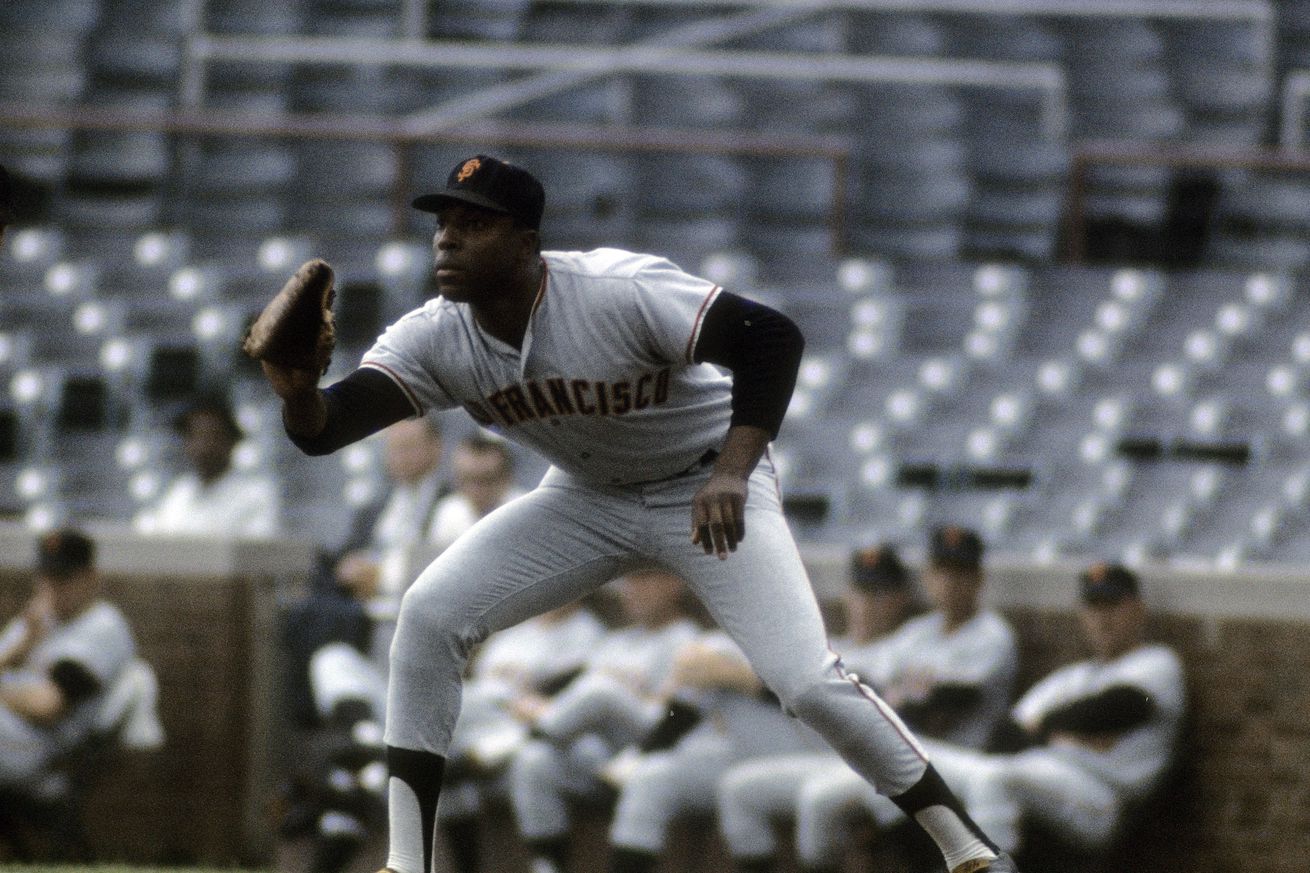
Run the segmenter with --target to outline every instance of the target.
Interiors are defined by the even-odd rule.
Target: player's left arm
[[[776,437],[792,395],[805,343],[799,328],[782,313],[732,293],[720,292],[706,312],[692,360],[720,365],[732,372],[732,416],[728,431],[709,480],[693,498],[692,541],[724,560],[744,537],[747,481],[770,441]]]
[[[1048,736],[1054,734],[1069,734],[1089,736],[1119,735],[1146,724],[1153,716],[1156,710],[1154,701],[1145,689],[1129,684],[1119,684],[1106,689],[1096,694],[1071,701],[1045,715],[1041,723],[1041,731]]]

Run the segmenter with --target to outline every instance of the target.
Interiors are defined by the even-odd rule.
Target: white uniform
[[[818,736],[782,711],[776,703],[726,688],[697,692],[682,692],[679,696],[697,705],[702,720],[672,748],[643,755],[625,782],[616,806],[609,837],[613,846],[656,854],[663,850],[671,824],[682,814],[713,812],[718,781],[725,770],[737,762],[755,759],[773,760],[773,756],[805,752],[817,753],[824,746]],[[745,660],[739,649],[720,631],[710,631],[696,641],[728,657]]]
[[[0,684],[16,687],[48,679],[53,666],[64,661],[74,662],[98,681],[99,692],[78,703],[54,727],[39,727],[0,704],[0,786],[23,785],[40,776],[52,758],[73,748],[87,736],[93,725],[97,708],[105,692],[135,655],[135,643],[129,625],[119,609],[107,601],[97,600],[77,616],[66,622],[54,622],[18,668],[0,673]],[[25,633],[25,621],[21,616],[11,621],[0,635],[0,652],[9,651]]]
[[[736,761],[722,776],[717,787],[717,807],[720,830],[731,854],[738,858],[775,857],[778,851],[776,822],[798,816],[798,805],[806,784],[813,778],[834,774],[854,774],[844,761],[832,750],[794,750],[761,758]],[[841,654],[843,664],[854,674],[867,677],[888,673],[893,633],[860,645],[841,638],[832,639],[832,649]],[[797,856],[810,867],[829,862],[839,847],[828,838],[831,833],[841,833],[840,829],[807,822],[804,828],[798,820],[795,834]]]
[[[550,739],[529,741],[514,757],[509,774],[512,804],[520,830],[529,839],[553,838],[565,833],[568,826],[567,798],[592,795],[600,789],[599,769],[621,748],[640,739],[657,721],[662,711],[654,694],[669,676],[677,650],[699,633],[695,624],[683,618],[655,630],[633,625],[609,633],[597,646],[584,671],[553,699],[537,721],[537,730]]]
[[[989,755],[947,744],[924,741],[935,766],[960,797],[974,819],[1004,851],[1013,851],[1020,844],[1022,823],[1028,816],[1065,835],[1070,841],[1092,850],[1104,848],[1114,837],[1126,806],[1152,794],[1173,762],[1185,713],[1185,683],[1181,662],[1173,650],[1163,645],[1144,645],[1112,661],[1087,660],[1060,668],[1032,687],[1013,708],[1015,720],[1039,722],[1047,713],[1117,686],[1127,685],[1145,691],[1154,706],[1149,721],[1116,737],[1107,748],[1095,748],[1064,738],[1011,755]],[[900,819],[900,811],[885,798],[877,796],[851,775],[832,794],[844,790],[848,798],[855,795],[881,825]]]
[[[797,548],[783,516],[776,477],[767,455],[750,477],[745,516],[747,536],[724,562],[690,542],[692,496],[707,482],[714,451],[720,449],[731,418],[731,379],[715,367],[692,362],[704,314],[720,291],[712,283],[683,273],[666,260],[609,249],[585,253],[544,252],[546,273],[519,350],[483,332],[467,305],[436,298],[390,327],[362,362],[395,380],[419,414],[463,405],[479,422],[543,454],[553,465],[538,488],[483,519],[427,568],[406,594],[392,651],[387,724],[387,745],[442,755],[448,750],[459,705],[462,670],[471,647],[494,631],[571,601],[629,570],[657,563],[685,580],[786,708],[823,734],[863,775],[894,796],[907,790],[923,776],[927,761],[903,724],[871,690],[850,679],[826,644],[826,633]],[[417,797],[393,777],[391,803],[403,821],[419,817]],[[422,866],[409,857],[392,857],[405,870]]]
[[[149,535],[179,535],[244,538],[270,538],[280,533],[280,499],[278,485],[267,476],[230,469],[213,482],[204,484],[194,472],[183,473],[173,481],[157,503],[139,512],[133,519],[133,526],[138,532]]]
[[[452,760],[466,754],[471,744],[491,734],[519,734],[523,726],[506,708],[527,689],[552,678],[565,675],[583,666],[605,633],[604,625],[588,610],[581,609],[558,621],[546,621],[539,617],[497,633],[488,639],[473,664],[472,674],[465,684],[463,702],[449,754]],[[443,819],[471,816],[481,810],[486,793],[501,794],[505,789],[498,781],[468,778],[449,786],[442,794],[439,813]]]
[[[433,513],[433,517],[427,533],[427,539],[437,551],[444,550],[456,539],[475,524],[480,518],[473,504],[466,495],[456,492],[446,496],[439,501]],[[523,492],[516,488],[510,488],[498,505],[502,505],[520,496]]]
[[[983,748],[1006,715],[1018,669],[1018,650],[1014,631],[1005,619],[991,609],[982,609],[957,628],[946,631],[944,615],[936,611],[908,620],[879,647],[879,655],[860,674],[878,689],[917,684],[929,689],[938,685],[963,685],[976,688],[981,695],[977,703],[935,738],[971,748]]]

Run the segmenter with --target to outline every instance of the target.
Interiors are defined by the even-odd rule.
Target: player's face
[[[933,606],[952,621],[962,621],[972,616],[977,610],[982,581],[982,574],[974,570],[943,566],[930,565],[923,574],[924,587]]]
[[[908,614],[911,598],[907,591],[898,590],[871,592],[848,588],[844,596],[848,636],[860,643],[869,642],[889,633],[901,624]]]
[[[1079,613],[1084,632],[1094,654],[1101,659],[1113,659],[1135,648],[1142,641],[1145,625],[1145,608],[1139,597],[1124,597],[1114,602],[1085,604]]]
[[[435,278],[442,296],[452,301],[473,303],[488,302],[501,295],[536,257],[536,232],[518,226],[510,216],[470,205],[449,205],[438,214],[438,226],[433,242]]]

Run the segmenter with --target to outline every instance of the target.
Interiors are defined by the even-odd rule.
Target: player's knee
[[[431,589],[416,584],[403,595],[397,619],[397,627],[392,646],[393,659],[400,645],[414,645],[428,652],[436,651],[459,657],[467,657],[473,646],[479,640],[476,628],[471,627],[454,609],[443,608],[439,599]]]

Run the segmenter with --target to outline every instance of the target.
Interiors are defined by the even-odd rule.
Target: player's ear
[[[526,227],[520,227],[520,237],[523,246],[522,253],[530,259],[535,260],[541,249],[540,236],[538,231],[534,229]]]

